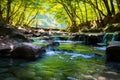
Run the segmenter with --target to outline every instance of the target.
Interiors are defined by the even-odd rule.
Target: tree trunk
[[[22,18],[23,20],[24,14],[26,11],[27,6],[25,5],[23,12],[21,13],[18,20],[15,25],[20,25],[21,23]]]
[[[77,0],[77,4],[79,8],[82,20],[81,18],[80,23],[83,22],[84,22],[84,17],[83,16],[82,9],[81,9],[79,0]]]
[[[37,17],[38,11],[37,11],[33,18],[32,18],[28,21],[27,25],[29,25],[33,20],[34,19]]]
[[[113,0],[110,0],[111,8],[112,15],[115,15],[115,8],[114,7]]]
[[[2,13],[3,15],[2,9],[2,5],[1,7],[2,1],[0,0],[0,24],[3,20],[3,18]]]
[[[87,10],[87,6],[86,5],[85,0],[84,0],[84,4],[86,16],[86,22],[88,22]]]
[[[7,13],[6,18],[6,22],[9,23],[10,19],[10,17],[11,5],[12,0],[7,0]]]
[[[107,11],[107,15],[109,16],[113,15],[112,14],[110,10],[109,3],[108,5],[108,0],[103,0],[104,3]]]
[[[1,6],[1,2],[0,4],[0,22],[2,22],[2,13]]]
[[[118,9],[120,13],[120,0],[116,0]]]

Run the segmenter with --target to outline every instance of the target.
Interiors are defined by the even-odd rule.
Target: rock
[[[17,27],[13,27],[13,26],[6,25],[6,27],[1,27],[0,30],[0,36],[2,36],[6,37],[6,35],[9,39],[13,39],[19,41],[24,41],[29,42],[29,39],[26,37],[24,35]]]
[[[120,32],[117,33],[116,41],[120,41]]]
[[[111,41],[113,42],[109,42],[107,48],[106,48],[107,62],[120,62],[120,41]]]
[[[12,38],[18,41],[22,41],[29,42],[30,40],[21,33],[15,33],[11,35],[10,34],[10,38]]]
[[[51,40],[53,39],[49,36],[43,36],[42,39],[45,40]]]
[[[75,41],[85,41],[86,37],[86,35],[84,34],[77,34],[79,35],[75,35],[72,40]]]
[[[22,58],[28,60],[32,60],[36,59],[41,56],[42,56],[42,55],[45,51],[46,50],[42,47],[38,45],[35,45],[31,43],[22,42],[24,43],[21,43],[16,46],[15,47],[14,49],[11,53],[11,57],[16,58]]]
[[[58,42],[53,42],[55,41],[51,42],[48,46],[55,47],[59,46],[61,44]]]
[[[11,52],[11,50],[13,49],[13,46],[15,46],[12,44],[12,42],[15,42],[11,40],[3,40],[2,41],[0,40],[0,57],[10,57],[10,52]],[[12,42],[11,42],[12,41]]]
[[[6,48],[4,49],[0,49],[0,57],[9,57],[10,55],[11,48],[10,50],[10,48]]]
[[[93,35],[89,36],[88,35],[87,44],[91,45],[95,45],[99,42],[99,38],[97,36]]]

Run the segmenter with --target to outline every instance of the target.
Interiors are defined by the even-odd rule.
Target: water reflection
[[[3,59],[5,60],[0,59],[0,80],[96,80],[104,78],[106,79],[119,80],[119,73],[120,75],[119,69],[120,71],[119,67],[120,66],[119,64],[118,67],[112,66],[114,64],[107,64],[105,61],[106,58],[104,56],[100,55],[94,54],[90,51],[86,54],[82,52],[78,51],[74,51],[77,50],[80,50],[80,48],[87,50],[91,50],[92,49],[85,46],[84,47],[80,45],[72,43],[73,44],[75,44],[71,47],[73,48],[71,51],[68,47],[69,47],[70,44],[71,46],[71,42],[65,42],[63,46],[67,47],[67,49],[66,50],[62,49],[56,49],[56,47],[51,47],[49,46],[46,50],[46,51],[45,55],[41,58],[35,61],[31,62],[30,62],[19,60],[14,59],[13,61],[13,65],[12,66],[2,67],[4,65],[8,65],[9,61],[9,59]],[[42,42],[38,40],[35,41],[37,41],[37,44],[39,44],[38,42]],[[94,48],[97,50],[99,49]],[[117,70],[115,69],[118,68]]]

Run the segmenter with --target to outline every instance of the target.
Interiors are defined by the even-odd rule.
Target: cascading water
[[[60,55],[58,54],[69,55],[71,58],[72,59],[76,57],[90,58],[92,58],[96,56],[93,54],[84,54],[80,52],[72,51],[56,50],[51,48],[51,47],[46,49],[46,53],[44,53],[48,56],[53,55],[58,55],[60,58]]]
[[[117,34],[115,33],[105,33],[102,40],[102,43],[99,43],[97,44],[102,46],[100,47],[93,47],[96,49],[104,51],[106,50],[106,44],[107,46],[108,42],[113,41],[117,40],[116,39]]]
[[[107,42],[111,41],[115,41],[117,34],[113,33],[105,33],[105,34],[103,38],[103,43],[107,44]]]
[[[97,80],[97,78],[98,77],[102,75],[99,74],[103,74],[108,71],[110,72],[110,67],[108,70],[105,63],[105,58],[101,58],[101,56],[93,54],[96,52],[93,53],[91,48],[90,46],[88,47],[84,46],[84,49],[81,44],[78,44],[67,42],[67,40],[63,42],[62,41],[57,39],[57,40],[54,41],[58,41],[61,43],[59,44],[68,48],[66,49],[57,48],[56,46],[49,45],[51,46],[47,46],[45,56],[42,57],[42,58],[35,60],[37,61],[28,62],[24,61],[24,64],[21,60],[19,61],[15,59],[13,65],[10,67],[4,67],[4,65],[7,65],[8,59],[7,62],[4,58],[3,61],[1,58],[0,63],[0,80]],[[48,44],[49,41],[46,40],[42,41],[38,38],[33,38],[35,39],[33,43],[41,46],[41,44]],[[84,53],[85,50],[90,50],[86,53]],[[113,77],[115,77],[110,74],[108,75]],[[69,49],[74,48],[71,50]],[[83,52],[79,51],[82,50]],[[119,80],[119,77],[118,79],[115,80]],[[69,46],[72,45],[72,47]],[[120,76],[118,75],[117,75],[118,77]],[[71,45],[66,45],[69,44]],[[97,77],[95,76],[97,75]],[[112,80],[114,80],[113,78]]]
[[[115,41],[117,36],[117,34],[113,34],[112,39],[111,41]]]

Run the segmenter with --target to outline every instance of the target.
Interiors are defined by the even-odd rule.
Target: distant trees
[[[67,30],[71,32],[77,32],[84,28],[91,29],[94,22],[96,27],[97,28],[104,27],[106,24],[111,23],[120,22],[120,20],[118,19],[120,16],[120,0],[46,0],[48,1],[42,0],[6,0],[0,0],[0,22],[6,22],[7,24],[18,25],[26,25],[30,26],[31,25],[35,22],[37,23],[38,21],[37,17],[39,13],[40,14],[49,13],[55,17],[58,22],[63,23],[61,22],[67,23]]]
[[[17,25],[31,25],[32,23],[35,19],[37,14],[40,10],[41,9],[41,5],[39,0],[28,0],[30,1],[26,0],[0,0],[0,22],[4,22],[8,24]]]
[[[101,28],[99,27],[104,27],[105,25],[109,23],[113,23],[120,22],[120,20],[118,18],[120,14],[119,11],[120,13],[120,0],[57,0],[57,2],[61,4],[69,17],[71,22],[71,26],[68,27],[69,31],[75,32],[80,30],[82,26],[87,26],[85,27],[89,26],[89,27],[91,26],[92,27],[91,21],[92,22],[94,20],[95,20],[94,22],[96,25],[96,29],[97,27]]]

